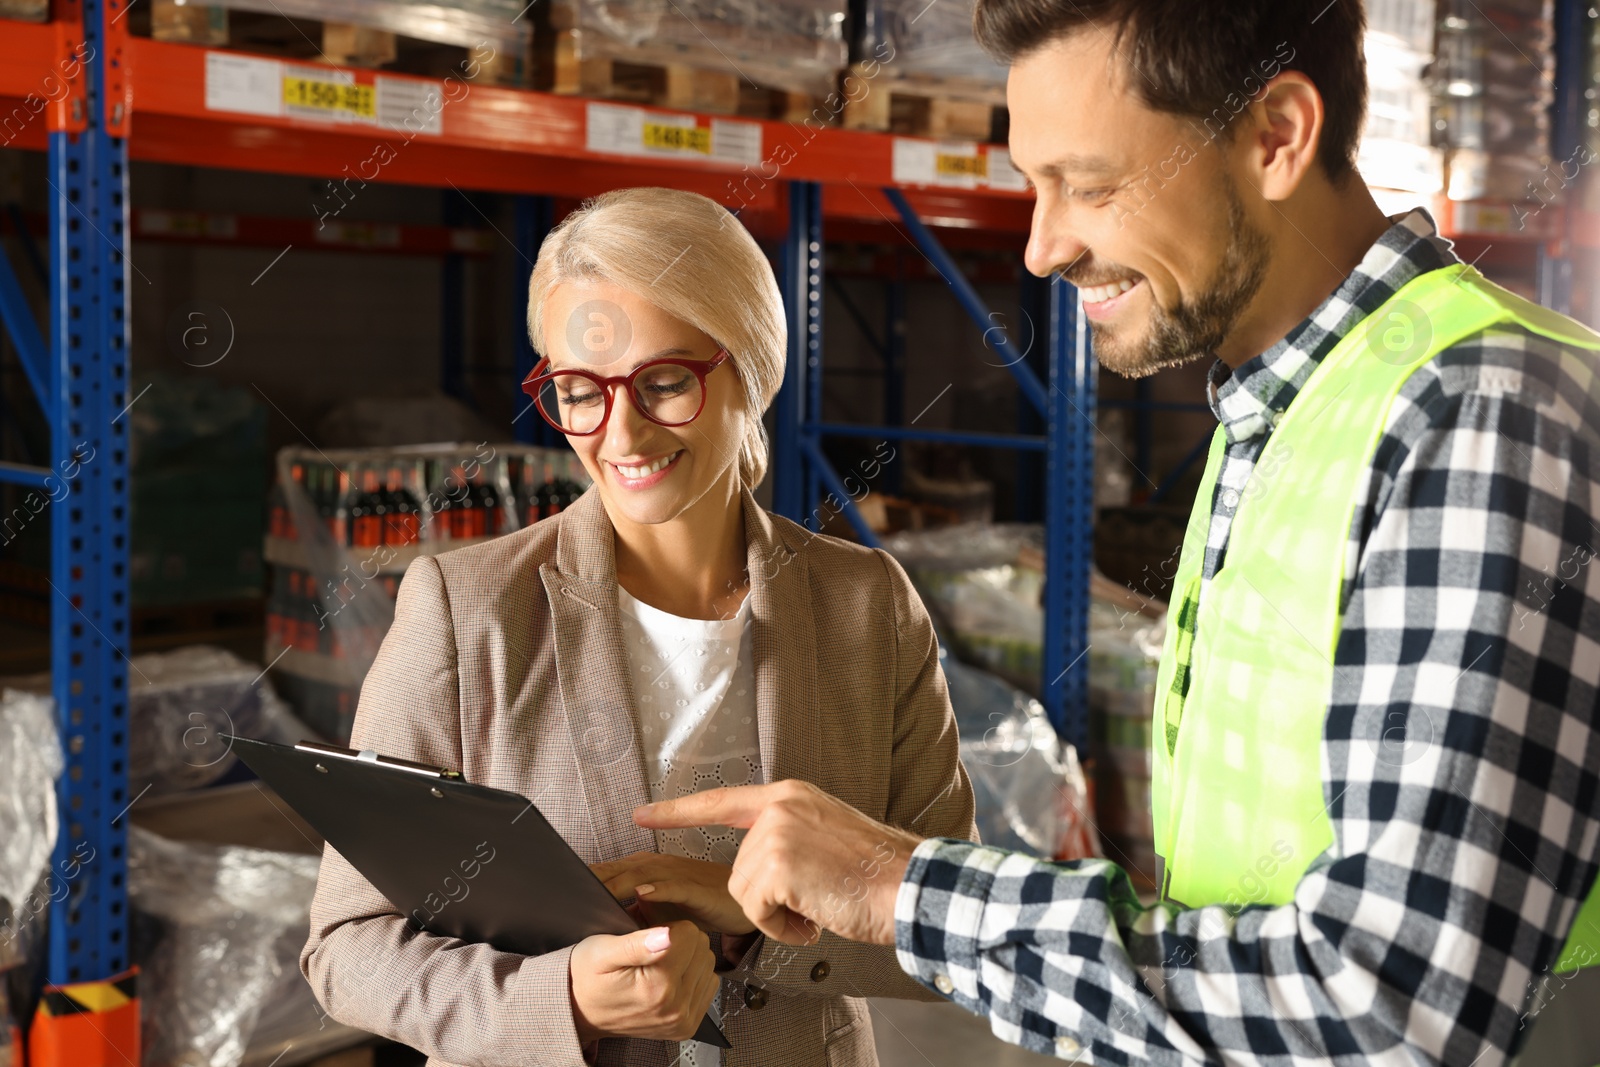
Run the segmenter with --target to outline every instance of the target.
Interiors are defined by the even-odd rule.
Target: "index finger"
[[[773,798],[772,793],[776,785],[762,785],[717,788],[674,799],[639,806],[633,813],[634,821],[641,827],[656,829],[696,827],[709,825],[749,828]]]

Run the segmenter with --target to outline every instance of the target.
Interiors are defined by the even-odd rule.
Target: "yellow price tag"
[[[681,126],[647,122],[643,124],[642,141],[644,147],[709,155],[711,151],[711,132],[709,128]]]
[[[374,86],[330,81],[306,77],[286,75],[283,80],[283,102],[286,107],[303,108],[335,114],[347,114],[353,117],[376,121]]]
[[[959,155],[938,153],[935,160],[936,173],[941,177],[986,179],[988,175],[987,155]]]

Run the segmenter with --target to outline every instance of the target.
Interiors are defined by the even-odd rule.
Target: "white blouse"
[[[730,620],[700,620],[677,617],[637,600],[618,585],[624,637],[639,705],[637,709],[651,801],[672,799],[710,788],[762,783],[749,629],[749,597]],[[657,848],[666,853],[731,864],[738,841],[733,831],[718,832],[696,829],[657,831]]]
[[[700,620],[678,617],[637,600],[618,585],[624,639],[639,705],[637,709],[651,801],[673,799],[709,788],[763,783],[749,632],[750,611],[748,595],[732,619]],[[659,852],[731,865],[745,832],[721,826],[655,831]],[[714,1067],[720,1060],[719,1049],[688,1040],[680,1044],[680,1062],[686,1067]]]

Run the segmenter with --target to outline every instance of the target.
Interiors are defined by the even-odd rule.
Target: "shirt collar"
[[[1319,362],[1346,334],[1416,276],[1459,262],[1425,208],[1390,217],[1391,224],[1337,289],[1287,335],[1264,352],[1232,370],[1219,359],[1208,374],[1208,399],[1230,443],[1238,443],[1267,432],[1286,410]]]

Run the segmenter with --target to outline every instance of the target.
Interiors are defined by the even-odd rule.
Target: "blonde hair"
[[[747,430],[739,451],[739,474],[744,485],[753,488],[764,478],[769,448],[762,418],[781,384],[786,366],[787,325],[781,294],[767,258],[749,232],[722,206],[700,194],[667,188],[645,187],[615,190],[587,200],[549,233],[542,245],[529,285],[528,330],[534,349],[548,355],[541,323],[541,310],[558,284],[577,281],[606,281],[628,291],[710,336],[730,353],[746,395]]]

